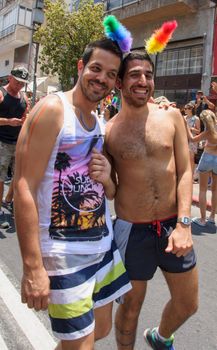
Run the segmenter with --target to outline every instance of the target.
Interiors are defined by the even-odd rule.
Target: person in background
[[[207,222],[215,224],[215,216],[217,208],[217,121],[216,116],[211,110],[205,110],[201,112],[200,118],[204,125],[204,131],[199,134],[194,136],[187,124],[187,130],[189,138],[193,142],[198,142],[203,140],[207,140],[206,141],[203,153],[201,157],[198,165],[199,179],[199,204],[201,216],[200,218],[195,217],[192,220],[194,223],[200,226],[205,226]],[[211,204],[211,210],[210,214],[208,218],[206,218],[206,196],[208,185],[208,181],[210,174],[212,177],[212,182],[211,189],[212,193]]]
[[[211,84],[211,87],[213,91],[217,93],[217,82],[215,81],[214,80]]]
[[[190,103],[189,103],[184,106],[185,115],[185,119],[191,131],[194,136],[200,133],[200,119],[195,115],[194,104]],[[189,141],[189,148],[190,158],[192,171],[192,175],[193,179],[195,175],[195,179],[196,181],[195,168],[195,154],[197,154],[198,145],[195,142]]]
[[[213,110],[215,109],[215,105],[210,101],[208,99],[204,94],[203,91],[199,90],[198,90],[196,94],[196,99],[191,101],[190,102],[195,105],[195,113],[200,119],[200,115],[202,111],[208,109]],[[201,131],[203,131],[203,123],[201,123]]]
[[[2,207],[4,188],[4,182],[7,177],[7,172],[10,164],[13,173],[15,149],[19,133],[20,133],[21,127],[26,117],[28,109],[28,100],[25,94],[21,90],[29,81],[29,71],[23,66],[16,66],[10,72],[8,84],[0,88],[0,226],[4,228],[9,227],[9,223],[6,221],[4,212],[2,211]],[[13,193],[13,181],[10,186],[9,196],[6,196],[6,206],[11,204],[11,199],[10,194]]]
[[[115,106],[111,104],[107,105],[104,109],[104,112],[102,118],[102,119],[105,125],[112,117],[114,117],[114,114],[115,116],[118,112],[117,108],[115,108]]]

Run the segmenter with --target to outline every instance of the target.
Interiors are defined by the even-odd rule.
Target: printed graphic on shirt
[[[88,165],[91,158],[91,154],[93,147],[102,152],[103,136],[98,136],[86,138],[74,138],[70,135],[65,137],[59,148],[55,163],[51,215],[51,222],[49,230],[51,238],[72,241],[77,241],[98,240],[109,233],[106,225],[105,210],[105,198],[103,186],[90,178],[88,170]]]

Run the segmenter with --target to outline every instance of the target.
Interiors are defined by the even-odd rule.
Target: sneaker
[[[144,331],[144,338],[146,342],[150,347],[151,348],[155,350],[175,350],[174,346],[173,345],[174,336],[172,335],[168,341],[164,342],[160,340],[156,337],[156,334],[157,328],[153,328],[152,330],[149,328]]]
[[[206,220],[208,223],[216,225],[215,224],[215,220],[212,218],[208,217]]]
[[[0,228],[6,229],[10,227],[10,226],[9,222],[6,221],[4,213],[1,213],[0,216]]]
[[[201,219],[196,217],[194,218],[192,218],[192,222],[198,225],[198,226],[205,227],[206,225],[206,221],[205,223],[201,222]]]

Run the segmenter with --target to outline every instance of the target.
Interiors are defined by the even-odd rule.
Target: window
[[[22,6],[20,6],[19,9],[19,15],[18,24],[23,25],[29,27],[31,27],[32,21],[32,10],[24,7]]]
[[[196,73],[201,72],[201,68],[203,63],[203,55],[202,46],[200,47],[193,47],[191,50],[190,66],[189,73],[193,74]]]
[[[203,45],[196,45],[198,46],[186,47],[188,48],[169,49],[158,55],[157,59],[156,76],[167,76],[174,75],[193,74],[202,73],[203,57]]]
[[[3,30],[15,24],[16,24],[17,20],[17,13],[16,8],[14,8],[3,16],[3,28],[2,28]]]

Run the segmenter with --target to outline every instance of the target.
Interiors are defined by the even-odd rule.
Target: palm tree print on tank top
[[[87,137],[74,137],[68,134],[64,136],[60,144],[57,154],[54,169],[54,174],[52,198],[51,217],[51,221],[49,229],[50,237],[54,239],[73,241],[96,241],[109,234],[109,231],[106,224],[105,213],[105,196],[103,186],[90,178],[88,170],[88,165],[90,161],[93,147],[101,153],[103,145],[103,135],[98,135]]]

